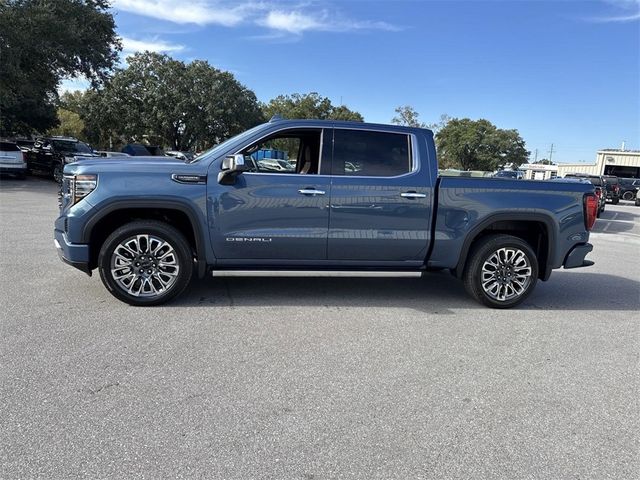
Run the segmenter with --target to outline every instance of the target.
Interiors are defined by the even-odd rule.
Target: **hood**
[[[150,156],[147,157],[139,156],[133,157],[115,157],[107,158],[103,157],[91,158],[80,158],[76,161],[65,166],[65,173],[72,174],[97,174],[104,173],[121,174],[126,175],[139,173],[144,174],[167,173],[181,172],[188,173],[193,170],[202,170],[204,167],[197,164],[190,164],[172,157]],[[206,173],[206,165],[204,168]]]

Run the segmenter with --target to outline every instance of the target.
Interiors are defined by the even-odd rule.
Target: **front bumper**
[[[62,230],[54,229],[54,244],[61,260],[66,263],[86,273],[91,277],[91,270],[89,267],[90,261],[89,246],[82,244],[74,244],[69,242],[65,233]]]
[[[567,255],[563,264],[565,269],[584,267],[590,266],[594,265],[594,262],[589,260],[585,260],[586,255],[593,250],[593,245],[586,243],[574,246]]]

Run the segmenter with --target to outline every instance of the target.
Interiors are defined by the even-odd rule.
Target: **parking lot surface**
[[[42,178],[24,180],[0,180],[0,478],[223,478],[227,479],[448,478],[635,479],[640,471],[640,208],[628,202],[607,206],[592,235],[594,267],[556,271],[516,310],[491,310],[472,302],[459,282],[445,272],[420,278],[211,278],[193,283],[187,293],[167,306],[135,309],[117,301],[104,289],[97,275],[90,277],[60,262],[53,246],[52,230],[57,211],[56,185]]]

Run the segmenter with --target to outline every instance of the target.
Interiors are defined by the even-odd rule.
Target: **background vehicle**
[[[635,199],[636,189],[640,188],[640,179],[628,178],[619,178],[620,194],[621,198],[625,200],[633,201]]]
[[[166,150],[165,155],[177,158],[184,161],[191,161],[195,158],[195,154],[193,152],[185,151],[167,151]]]
[[[587,180],[595,186],[595,192],[598,197],[600,207],[598,211],[598,218],[601,213],[605,211],[606,202],[605,181],[603,176],[580,173],[567,173],[564,178],[582,178]]]
[[[41,171],[46,173],[58,182],[62,182],[62,173],[65,165],[76,161],[81,158],[89,158],[98,156],[93,151],[89,145],[74,138],[70,137],[41,137],[36,139],[34,146],[26,155],[27,167],[29,171]]]
[[[131,156],[165,156],[163,149],[159,146],[148,145],[140,144],[128,144],[123,147],[121,151]]]
[[[462,280],[471,297],[490,307],[507,308],[518,304],[530,294],[538,279],[547,280],[556,267],[574,268],[593,264],[584,258],[593,248],[588,242],[598,207],[592,185],[575,182],[520,181],[505,179],[462,177],[439,177],[432,131],[418,128],[336,121],[280,120],[260,125],[220,144],[191,162],[150,157],[107,162],[92,160],[66,165],[60,217],[55,222],[55,241],[62,260],[88,273],[97,268],[106,287],[115,297],[133,305],[156,305],[170,300],[186,288],[194,270],[200,278],[210,270],[370,270],[423,272],[446,269]],[[285,150],[293,172],[262,171],[258,162],[252,163],[252,153],[276,144]],[[121,180],[126,168],[127,182]]]
[[[519,180],[524,178],[524,176],[523,172],[515,170],[500,170],[493,175],[493,177],[498,178],[502,178],[517,179]]]
[[[20,149],[21,151],[26,152],[30,151],[33,147],[35,143],[35,141],[27,139],[16,139],[15,142]]]
[[[614,205],[619,203],[620,195],[619,196],[620,190],[618,177],[610,175],[605,175],[601,178],[603,178],[605,184],[606,192],[606,200],[610,200]]]
[[[27,167],[25,162],[23,153],[16,143],[3,141],[0,141],[0,174],[9,174],[20,178],[24,178],[27,171]]]
[[[95,153],[99,156],[105,158],[114,158],[118,157],[122,158],[126,157],[130,157],[130,155],[126,153],[121,152],[109,151],[96,151]]]

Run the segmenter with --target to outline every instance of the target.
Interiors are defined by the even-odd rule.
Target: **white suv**
[[[0,141],[0,174],[9,174],[14,175],[20,178],[24,178],[27,171],[27,166],[24,160],[23,152],[20,149],[15,143],[10,142]]]

